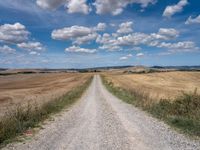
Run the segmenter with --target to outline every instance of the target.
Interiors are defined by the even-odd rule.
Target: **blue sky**
[[[149,66],[158,65],[200,65],[200,42],[199,38],[200,32],[200,3],[196,0],[170,0],[166,1],[160,0],[14,0],[0,0],[0,67],[13,68],[79,68],[105,66],[128,65],[145,65]]]

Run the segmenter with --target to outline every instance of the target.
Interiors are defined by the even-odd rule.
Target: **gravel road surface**
[[[200,150],[200,141],[192,140],[180,134],[173,130],[167,125],[129,104],[127,104],[117,98],[107,91],[103,85],[99,76],[95,75],[91,85],[79,101],[70,108],[55,116],[54,121],[42,126],[45,128],[41,130],[29,140],[19,143],[13,143],[8,145],[3,149],[30,150],[130,150]]]

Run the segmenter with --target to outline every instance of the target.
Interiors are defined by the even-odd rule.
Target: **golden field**
[[[65,94],[74,88],[80,85],[88,80],[91,76],[90,74],[70,73],[38,73],[34,74],[20,74],[4,76],[0,76],[0,116],[4,115],[4,113],[13,107],[20,105],[31,103],[43,104],[44,103],[59,97]]]
[[[161,99],[174,99],[178,96],[182,94],[183,92],[186,93],[194,92],[197,87],[197,92],[200,93],[200,82],[200,72],[185,72],[175,71],[173,72],[162,72],[158,73],[138,74],[133,74],[113,73],[106,73],[104,74],[107,80],[113,82],[114,86],[122,87],[123,88],[130,91],[135,91],[142,94],[148,95],[148,97],[156,101],[158,101]]]

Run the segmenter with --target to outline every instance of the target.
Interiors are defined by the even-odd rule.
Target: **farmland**
[[[143,74],[109,74],[105,74],[101,77],[103,77],[104,84],[110,92],[111,92],[119,98],[130,104],[132,104],[150,113],[154,116],[164,121],[168,124],[174,127],[178,130],[193,136],[200,136],[200,95],[198,89],[200,86],[200,72],[180,72],[174,71],[176,72],[153,73]]]
[[[39,73],[35,74],[20,74],[4,76],[0,76],[0,116],[3,116],[5,112],[14,107],[18,105],[25,105],[29,103],[35,103],[39,104],[39,105],[52,100],[61,96],[65,94],[74,88],[84,83],[90,76],[89,74],[69,73]]]
[[[185,93],[189,93],[194,92],[197,87],[197,92],[200,93],[200,90],[198,90],[200,87],[200,72],[185,72],[175,71],[173,72],[164,72],[158,73],[138,74],[130,74],[114,73],[106,74],[106,78],[110,81],[116,86],[122,87],[128,90],[136,91],[142,94],[144,93],[148,95],[149,97],[150,98],[155,100],[156,101],[162,99],[170,99],[172,100],[178,96],[182,95],[183,91]]]

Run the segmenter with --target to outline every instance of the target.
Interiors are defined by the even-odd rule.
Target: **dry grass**
[[[187,93],[177,94],[180,95],[175,98],[171,99],[166,98],[158,100],[159,99],[156,100],[149,96],[152,94],[148,92],[153,92],[155,91],[146,90],[146,92],[135,89],[130,89],[131,82],[129,82],[130,84],[127,89],[127,86],[115,85],[118,85],[112,81],[116,81],[115,77],[109,76],[104,76],[106,75],[102,76],[104,85],[106,86],[108,90],[121,99],[126,102],[134,105],[150,113],[154,116],[164,121],[179,130],[195,137],[200,137],[200,94],[197,93],[197,90],[195,90],[191,93]],[[188,82],[184,81],[186,87],[187,87],[187,83],[191,85],[191,80],[189,77]],[[186,80],[186,79],[181,72],[177,73],[176,71],[177,77],[179,73],[181,77]],[[161,91],[165,90],[165,86],[160,86]],[[176,79],[174,84],[177,85]],[[188,73],[186,73],[186,77],[188,77]],[[173,82],[171,86],[173,87]],[[194,76],[196,77],[196,73]]]
[[[159,101],[161,99],[168,99],[172,100],[181,95],[182,95],[183,91],[185,93],[195,92],[193,91],[197,88],[200,88],[200,72],[180,72],[176,71],[178,72],[166,72],[160,73],[140,74],[106,74],[106,78],[110,81],[116,86],[121,87],[130,91],[135,91],[140,94],[146,95],[147,96],[155,101]],[[197,93],[200,93],[200,90],[198,90]]]
[[[72,89],[78,86],[83,84],[87,79],[91,77],[91,74],[69,73],[46,73],[44,74],[24,74],[14,75],[4,76],[0,76],[0,116],[3,116],[8,109],[8,108],[11,109],[17,105],[23,105],[29,103],[34,103],[43,104],[54,99],[63,95],[68,92]]]
[[[60,111],[67,106],[71,105],[73,103],[79,98],[80,98],[83,93],[90,84],[92,77],[90,77],[81,85],[78,86],[72,89],[68,92],[64,94],[64,95],[53,100],[47,102],[42,105],[41,105],[30,103],[27,104],[26,107],[19,105],[15,108],[13,107],[12,111],[10,111],[4,115],[4,116],[0,121],[0,147],[7,143],[15,137],[21,134],[27,130],[28,129],[37,126],[37,124],[47,118],[50,114],[55,113]]]

